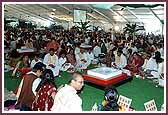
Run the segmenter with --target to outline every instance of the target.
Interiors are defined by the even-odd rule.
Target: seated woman
[[[54,82],[54,76],[52,70],[48,69],[47,68],[44,72],[43,77],[42,75],[42,79],[41,81],[36,89],[37,95],[36,93],[36,97],[32,105],[32,110],[37,111],[51,111],[51,107],[53,106],[54,98],[57,91],[57,88]]]
[[[14,76],[21,77],[22,78],[27,72],[31,71],[29,60],[29,59],[28,55],[24,55],[21,60],[17,63],[14,70],[12,74],[13,78]]]
[[[135,51],[128,61],[128,65],[124,68],[130,70],[132,75],[136,75],[139,74],[139,71],[144,62],[144,59],[136,52]]]
[[[69,51],[66,56],[67,58],[67,63],[70,63],[71,65],[69,69],[67,70],[74,71],[74,67],[75,68],[77,63],[76,62],[75,53],[73,48],[71,47],[70,46]]]
[[[71,47],[69,50],[69,51],[66,56],[67,57],[67,61],[69,64],[70,62],[72,66],[73,64],[74,68],[76,65],[76,61],[74,49]]]
[[[12,51],[8,53],[9,57],[8,65],[12,67],[15,67],[18,61],[21,60],[22,57],[20,55],[16,49],[12,50]]]

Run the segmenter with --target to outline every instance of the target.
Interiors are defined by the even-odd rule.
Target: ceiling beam
[[[54,12],[52,11],[43,5],[43,7],[41,4],[37,4],[37,6],[46,10],[50,12]],[[56,17],[55,16],[56,19],[56,21],[61,22],[63,21],[61,20]],[[50,17],[51,19],[55,20],[54,18]],[[64,21],[68,22],[65,20],[64,20]]]
[[[110,8],[109,10],[119,16],[123,18],[126,22],[130,23],[124,16]]]
[[[64,9],[70,12],[72,12],[70,9],[60,4],[57,5]],[[93,16],[91,14],[87,13],[87,15],[98,21],[100,20],[98,20]]]
[[[161,20],[154,11],[150,8],[149,9],[152,13],[160,22],[162,25],[162,21]]]
[[[102,16],[110,23],[114,26],[113,24],[114,23],[116,23],[116,22],[108,17],[107,16],[96,9],[90,6],[88,6],[89,8],[96,12],[100,15]],[[113,23],[112,23],[112,22],[113,22]]]
[[[139,16],[134,13],[134,11],[133,11],[127,7],[124,7],[133,15],[144,25],[144,23]]]
[[[17,7],[17,8],[10,5],[11,6],[7,6],[13,10],[15,9],[17,11],[23,12],[23,13],[28,15],[31,16],[38,18],[45,21],[48,20],[52,21],[53,23],[54,21],[41,16],[37,15],[33,13],[28,12],[24,10]],[[15,16],[14,15],[14,17],[15,17]],[[19,17],[18,16],[18,18],[19,18]]]
[[[72,11],[68,8],[60,4],[57,4],[58,6],[70,12]]]

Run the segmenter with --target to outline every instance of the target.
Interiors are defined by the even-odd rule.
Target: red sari
[[[47,83],[43,86],[42,86],[38,92],[38,93],[35,100],[32,105],[32,109],[35,111],[46,111],[46,102],[47,104],[47,111],[51,111],[51,107],[53,106],[54,101],[51,95],[52,95],[53,91],[54,92],[56,93],[57,91],[54,85]]]
[[[144,63],[144,59],[140,56],[137,57],[139,58],[135,58],[132,56],[128,62],[128,65],[124,68],[130,70],[133,75],[135,75],[139,73],[140,68],[143,64]]]

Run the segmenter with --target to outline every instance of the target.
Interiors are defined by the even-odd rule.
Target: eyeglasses
[[[84,83],[83,79],[82,81],[79,81],[75,79],[74,78],[75,81],[81,84],[85,84]]]

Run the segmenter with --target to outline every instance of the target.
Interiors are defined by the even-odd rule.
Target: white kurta
[[[52,57],[50,54],[46,54],[44,58],[43,62],[46,66],[47,69],[51,69],[53,72],[54,76],[58,76],[59,74],[58,60],[57,54],[56,56],[55,53]],[[53,68],[48,65],[52,64],[56,67]]]
[[[91,64],[91,63],[94,59],[94,55],[91,51],[91,53],[87,52],[87,58],[89,63]]]
[[[157,67],[157,70],[156,71],[152,71],[151,74],[154,76],[152,77],[159,78],[160,78],[161,74],[164,73],[164,69],[163,71],[164,67],[164,62],[160,63],[159,63]]]
[[[58,91],[55,97],[53,107],[52,106],[51,111],[58,112],[81,112],[82,110],[82,101],[80,97],[76,94],[77,92],[74,88],[68,85],[66,85]]]
[[[124,68],[127,64],[127,59],[126,58],[122,53],[120,57],[116,55],[115,56],[115,63],[118,69],[119,68]]]
[[[83,54],[80,53],[76,55],[76,57],[77,67],[84,68],[88,66],[89,64],[90,66],[90,61],[89,61],[87,53],[83,53]],[[81,64],[81,59],[83,59],[87,61],[87,62],[83,64],[82,62]]]
[[[153,70],[157,71],[157,64],[155,58],[154,60],[152,56],[147,63],[146,68],[146,70]]]
[[[99,46],[95,46],[93,50],[93,53],[95,57],[98,57],[99,54],[101,54],[101,48]]]

